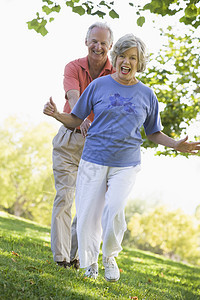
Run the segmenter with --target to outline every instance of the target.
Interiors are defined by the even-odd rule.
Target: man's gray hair
[[[99,22],[95,22],[95,23],[91,25],[88,29],[86,36],[86,41],[88,41],[90,34],[93,28],[96,28],[94,27],[105,29],[109,31],[110,35],[110,45],[112,44],[114,39],[113,37],[113,33],[110,27],[105,23]]]
[[[127,34],[123,36],[114,44],[113,49],[110,54],[113,67],[116,67],[116,63],[117,57],[118,56],[125,52],[127,50],[134,47],[137,47],[138,57],[138,61],[137,72],[142,72],[146,69],[147,59],[148,61],[148,56],[146,52],[146,46],[143,41],[132,34]]]

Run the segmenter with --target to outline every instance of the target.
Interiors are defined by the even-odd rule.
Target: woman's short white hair
[[[138,55],[138,65],[137,72],[142,72],[146,69],[147,59],[148,61],[148,56],[146,52],[146,46],[143,41],[132,34],[127,34],[123,36],[114,44],[113,49],[111,52],[111,58],[113,67],[116,67],[116,63],[117,57],[118,56],[125,52],[127,50],[134,47],[137,47]]]
[[[88,29],[86,36],[86,41],[88,41],[90,34],[93,28],[96,28],[94,27],[105,29],[109,31],[110,35],[110,45],[112,45],[114,37],[113,39],[113,33],[110,27],[105,23],[99,22],[95,22],[95,23],[91,25]]]

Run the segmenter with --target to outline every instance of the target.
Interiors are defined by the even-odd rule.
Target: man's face
[[[88,39],[85,43],[88,48],[88,56],[89,58],[97,61],[98,62],[105,62],[107,58],[108,51],[110,50],[112,46],[110,43],[110,32],[106,29],[102,28],[94,27],[91,32]]]

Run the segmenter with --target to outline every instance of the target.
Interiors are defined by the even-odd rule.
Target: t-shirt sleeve
[[[162,130],[162,126],[160,117],[159,108],[159,104],[156,96],[153,94],[151,99],[151,103],[150,110],[146,119],[144,123],[144,128],[146,135],[149,135]]]
[[[75,115],[81,119],[83,120],[88,117],[88,116],[91,112],[93,109],[94,88],[94,87],[93,83],[90,83],[89,85],[84,91],[77,102],[73,109],[71,113]]]
[[[64,76],[63,83],[65,92],[69,92],[67,91],[74,89],[80,91],[79,78],[78,70],[76,65],[72,61],[65,66],[64,72]]]

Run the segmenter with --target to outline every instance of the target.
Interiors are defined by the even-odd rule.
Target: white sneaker
[[[85,273],[85,277],[86,276],[90,278],[96,279],[98,275],[98,264],[96,263],[94,263],[88,267],[87,268]]]
[[[103,255],[103,264],[105,268],[105,278],[107,281],[114,282],[118,281],[120,277],[120,272],[114,257],[104,257]]]

